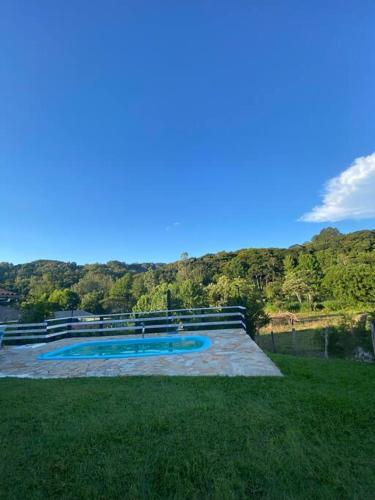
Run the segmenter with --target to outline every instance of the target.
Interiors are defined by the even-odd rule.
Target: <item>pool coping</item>
[[[53,351],[49,351],[38,356],[37,359],[43,361],[66,360],[66,361],[93,360],[97,360],[131,358],[140,358],[160,356],[183,355],[204,351],[212,346],[212,341],[208,337],[200,335],[190,335],[180,336],[172,335],[167,337],[157,337],[129,339],[122,339],[118,340],[114,339],[108,340],[95,340],[75,343]],[[97,344],[134,344],[159,343],[165,341],[182,341],[187,339],[202,340],[203,345],[188,351],[153,353],[139,353],[112,355],[92,355],[90,356],[80,355],[72,357],[58,355],[75,347],[82,347]]]
[[[78,362],[74,359],[54,360],[37,360],[39,355],[80,342],[107,340],[140,339],[141,335],[101,337],[72,338],[59,340],[52,343],[22,346],[6,346],[0,350],[0,378],[8,377],[46,379],[89,377],[166,376],[242,376],[246,377],[263,376],[282,376],[281,371],[247,334],[243,328],[234,329],[202,330],[194,332],[198,335],[210,337],[212,343],[211,347],[203,351],[170,356],[171,355],[101,359],[83,359]],[[161,334],[146,335],[146,339],[165,337],[165,333]],[[181,332],[180,336],[186,336],[187,332]]]

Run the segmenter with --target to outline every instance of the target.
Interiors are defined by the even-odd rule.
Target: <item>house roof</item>
[[[7,297],[5,298],[16,297],[17,295],[17,293],[1,288],[0,289],[0,297]]]

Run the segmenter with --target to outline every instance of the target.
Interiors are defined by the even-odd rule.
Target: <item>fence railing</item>
[[[219,307],[165,310],[145,312],[108,314],[81,316],[67,316],[63,318],[51,319],[41,323],[16,323],[0,325],[0,330],[4,331],[3,344],[19,344],[51,341],[69,337],[100,336],[127,334],[133,334],[172,333],[182,331],[235,328],[242,328],[246,330],[245,315],[245,308],[240,306]]]

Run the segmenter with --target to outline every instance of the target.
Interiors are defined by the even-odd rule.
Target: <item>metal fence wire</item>
[[[351,359],[366,362],[375,362],[375,323],[373,322],[368,325],[364,324],[359,324],[350,326],[346,325],[341,325],[322,328],[318,329],[296,330],[293,328],[289,331],[276,333],[272,331],[269,333],[257,334],[255,339],[257,344],[264,350],[277,353],[301,356],[310,356],[324,358],[328,359],[332,358]]]

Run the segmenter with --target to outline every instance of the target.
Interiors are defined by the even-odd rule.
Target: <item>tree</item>
[[[133,311],[138,312],[144,311],[148,311],[167,310],[167,290],[171,290],[172,286],[166,283],[162,283],[154,288],[154,290],[148,293],[142,295],[137,301],[133,308]],[[175,298],[172,293],[172,307],[175,307]]]
[[[81,299],[81,308],[86,311],[96,314],[103,313],[104,311],[102,295],[100,292],[96,292],[94,291],[92,292],[86,293]]]
[[[328,227],[322,229],[319,234],[314,236],[311,241],[316,246],[326,246],[338,241],[343,236],[337,228],[333,227]]]
[[[284,274],[286,275],[293,272],[295,266],[295,262],[292,256],[293,255],[287,254],[285,257],[283,262],[284,266]]]
[[[176,277],[177,281],[183,281],[188,279],[189,277],[189,257],[187,252],[183,252],[177,265],[177,273]]]
[[[226,276],[221,276],[216,283],[209,284],[207,288],[208,302],[210,306],[222,306],[241,305],[246,307],[246,323],[248,332],[253,336],[258,328],[268,323],[268,318],[264,311],[264,304],[260,293],[254,285],[246,280],[239,278],[231,280]]]
[[[282,285],[282,281],[275,281],[267,284],[264,290],[264,295],[266,299],[267,303],[272,304],[278,308],[281,309],[284,303],[284,297]]]
[[[42,298],[37,301],[33,302],[24,302],[21,306],[21,322],[26,323],[42,322],[49,317],[53,309],[52,305],[46,298]]]
[[[36,303],[42,296],[49,295],[55,288],[55,284],[50,274],[45,272],[42,276],[32,276],[29,283],[29,290],[28,294],[30,299]]]
[[[175,301],[177,299],[181,308],[189,308],[202,307],[205,303],[205,291],[203,285],[194,281],[190,279],[185,280],[180,282],[173,286],[172,286],[171,290],[172,298],[175,297]]]
[[[327,306],[331,302],[335,308],[342,304],[359,307],[370,301],[375,262],[375,230],[365,230],[342,234],[335,228],[325,228],[309,242],[292,246],[287,249],[243,249],[232,252],[221,252],[205,255],[199,258],[190,258],[185,252],[179,261],[168,264],[148,263],[130,264],[113,260],[105,264],[92,264],[81,266],[73,262],[42,260],[16,265],[0,262],[0,287],[14,291],[18,294],[20,306],[48,302],[55,290],[71,290],[79,295],[82,302],[97,310],[116,311],[132,308],[141,296],[148,295],[150,302],[157,287],[164,283],[170,286],[175,302],[186,305],[208,300],[205,292],[208,285],[217,283],[224,274],[231,280],[241,279],[256,286],[271,306],[282,307],[287,297],[302,303],[307,302],[313,309],[322,299]],[[123,285],[119,283],[117,291],[114,282],[126,275],[132,276],[130,292],[126,283],[131,279],[125,277]],[[204,292],[202,298],[196,287],[198,295],[194,292],[192,283],[204,286]],[[348,274],[352,266],[358,266],[349,275],[339,268],[348,268]],[[281,298],[279,283],[285,283],[281,291],[286,293]]]
[[[80,301],[79,295],[75,292],[69,289],[63,289],[61,290],[55,290],[49,295],[48,302],[52,304],[56,309],[67,310],[72,310],[76,309]]]
[[[90,312],[97,313],[104,312],[104,300],[113,284],[113,280],[109,275],[95,271],[89,270],[72,289],[79,294],[81,301],[81,308]]]
[[[290,299],[295,297],[300,304],[305,301],[309,302],[310,307],[314,309],[319,298],[322,278],[322,272],[318,261],[314,253],[300,252],[296,266],[292,256],[288,255],[285,257],[284,262],[285,276],[282,287],[282,291],[286,297]]]
[[[324,277],[323,284],[328,293],[332,294],[334,299],[338,301],[344,307],[349,306],[353,306],[357,304],[374,306],[375,302],[375,266],[368,264],[349,264],[345,266],[334,266],[329,269]]]
[[[147,294],[142,294],[138,299],[136,303],[133,307],[133,311],[135,312],[139,312],[148,311],[152,310],[151,305],[151,295]]]
[[[301,304],[306,296],[308,295],[310,291],[308,286],[304,279],[304,277],[299,271],[294,271],[287,274],[283,283],[282,288],[284,294],[288,297],[293,297],[297,298],[298,302]]]
[[[110,289],[108,293],[108,297],[104,300],[105,305],[115,312],[118,311],[131,311],[135,303],[134,297],[132,292],[133,278],[130,273],[126,273],[126,274],[115,282]]]
[[[321,283],[323,275],[318,261],[314,254],[306,253],[300,253],[298,260],[298,264],[296,268],[296,273],[305,284],[306,286],[306,294],[311,307],[315,309],[315,305],[320,297],[321,287]]]
[[[145,277],[146,273],[141,273],[133,276],[132,283],[132,294],[135,300],[147,292],[147,289],[145,285]]]
[[[150,268],[144,275],[144,286],[148,294],[149,293],[151,292],[156,288],[157,284],[156,274],[154,270]]]
[[[250,279],[261,291],[269,282],[274,281],[282,275],[282,265],[283,251],[272,249],[248,249],[244,250],[240,250],[236,256],[235,256],[225,264],[223,271],[230,279],[239,278]]]
[[[107,293],[111,287],[113,283],[113,279],[106,274],[94,271],[88,271],[78,282],[73,288],[81,297],[86,294],[94,292],[101,294],[103,296]]]

